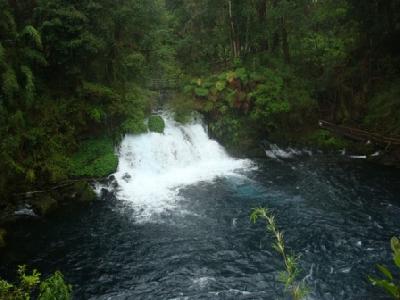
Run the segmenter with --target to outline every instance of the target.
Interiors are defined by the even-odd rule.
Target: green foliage
[[[22,31],[20,35],[21,35],[22,38],[26,37],[31,40],[32,40],[35,46],[40,49],[43,47],[42,44],[41,34],[40,34],[38,30],[31,25],[27,25]]]
[[[288,254],[285,243],[284,238],[283,232],[278,229],[276,222],[275,217],[268,209],[264,208],[255,208],[251,214],[250,219],[254,224],[260,219],[266,222],[266,231],[270,233],[274,236],[275,240],[272,246],[281,256],[283,260],[285,268],[285,271],[281,273],[280,279],[285,285],[286,290],[288,291],[294,300],[304,299],[308,293],[308,289],[303,282],[297,282],[297,278],[299,273],[298,264],[299,256],[292,254]]]
[[[19,266],[17,271],[19,280],[17,284],[12,284],[0,278],[0,298],[3,300],[27,300],[32,299],[39,291],[39,296],[35,299],[42,300],[52,300],[56,299],[61,300],[68,300],[72,299],[72,291],[71,286],[65,283],[63,276],[59,271],[55,272],[52,276],[41,282],[41,275],[35,268],[30,275],[26,273],[26,266]]]
[[[184,124],[192,120],[192,114],[196,109],[196,102],[191,97],[181,93],[177,93],[167,104],[167,108],[174,113],[174,117],[175,121]]]
[[[400,79],[396,79],[395,81],[389,83],[385,86],[379,88],[376,94],[371,99],[368,104],[368,112],[366,116],[364,121],[367,126],[372,129],[376,131],[381,132],[388,135],[400,135],[400,118],[398,117],[398,113],[400,110]]]
[[[2,75],[2,90],[4,94],[8,99],[12,99],[16,95],[19,90],[19,85],[17,79],[16,74],[13,68],[9,67],[8,67],[4,73]]]
[[[79,150],[71,158],[69,162],[69,174],[74,177],[87,177],[100,178],[105,177],[115,172],[118,164],[118,157],[116,156],[114,146],[112,140],[108,138],[103,138],[101,139],[93,139],[82,142],[79,146]]]
[[[329,150],[338,150],[346,148],[347,144],[346,141],[340,138],[333,136],[329,131],[321,129],[318,129],[308,136],[310,137],[306,138],[314,145],[322,149]]]
[[[381,265],[377,265],[378,270],[381,272],[385,279],[380,279],[370,276],[368,277],[370,282],[375,286],[379,287],[385,290],[388,295],[397,300],[400,299],[400,280],[394,276],[390,270],[385,266]],[[391,238],[391,247],[393,254],[393,260],[395,265],[400,272],[400,240],[396,237]]]
[[[53,275],[41,283],[40,288],[40,294],[37,300],[51,300],[55,299],[60,300],[67,300],[71,299],[71,287],[65,283],[64,278],[61,272],[57,271]]]
[[[165,126],[165,122],[161,116],[150,116],[148,120],[148,127],[151,132],[162,133],[164,133]]]
[[[208,89],[200,87],[196,87],[194,90],[196,96],[203,97],[207,97],[209,92]]]

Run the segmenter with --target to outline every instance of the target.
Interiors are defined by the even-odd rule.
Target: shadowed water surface
[[[285,230],[288,246],[301,255],[302,278],[309,284],[312,299],[385,299],[380,291],[370,286],[366,280],[367,274],[374,273],[374,264],[378,262],[390,263],[389,238],[400,234],[399,175],[396,171],[334,158],[313,156],[289,161],[262,160],[257,162],[258,170],[244,171],[243,176],[222,176],[210,182],[201,182],[182,188],[174,205],[145,219],[137,218],[141,211],[129,203],[108,197],[93,203],[88,209],[70,208],[47,221],[21,223],[13,239],[7,256],[3,257],[2,272],[7,273],[21,262],[36,267],[45,273],[60,269],[74,286],[75,299],[274,299],[282,297],[282,286],[276,279],[283,266],[278,256],[271,248],[271,239],[264,233],[262,224],[251,225],[248,218],[252,207],[267,206],[275,212],[280,227]]]

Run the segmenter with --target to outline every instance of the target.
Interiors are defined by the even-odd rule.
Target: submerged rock
[[[97,196],[95,192],[91,186],[86,182],[81,181],[83,182],[78,182],[73,185],[74,195],[74,200],[81,202],[87,203],[96,200]]]
[[[32,206],[33,210],[37,215],[41,216],[45,216],[54,211],[58,206],[58,202],[49,194],[44,194],[43,196],[33,200],[32,202]]]

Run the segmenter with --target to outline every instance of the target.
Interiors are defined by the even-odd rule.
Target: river
[[[371,286],[367,280],[367,274],[375,274],[375,263],[391,264],[390,239],[392,235],[400,235],[400,175],[397,171],[346,158],[339,155],[283,150],[270,158],[251,160],[240,160],[229,157],[221,146],[208,138],[205,128],[198,122],[183,126],[168,119],[165,134],[150,133],[138,136],[126,136],[119,149],[120,163],[114,180],[107,185],[98,185],[97,189],[102,196],[87,208],[69,207],[46,220],[27,220],[16,225],[15,233],[9,242],[9,253],[2,258],[1,272],[8,274],[20,263],[35,267],[45,273],[61,270],[74,289],[74,299],[285,299],[282,284],[276,279],[283,267],[280,257],[271,247],[272,239],[265,231],[263,223],[251,224],[249,218],[252,207],[269,207],[276,216],[278,225],[285,233],[287,246],[301,256],[299,278],[308,284],[310,291],[309,299],[387,299],[381,291]]]

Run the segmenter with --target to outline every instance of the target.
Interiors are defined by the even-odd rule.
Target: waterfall
[[[220,176],[239,176],[240,172],[252,167],[250,160],[235,159],[229,156],[220,144],[208,137],[206,129],[200,121],[195,120],[188,124],[184,125],[176,123],[171,117],[163,115],[166,125],[164,133],[149,133],[138,135],[127,135],[121,143],[119,151],[119,165],[115,177],[118,184],[117,198],[125,201],[147,213],[160,212],[173,207],[179,196],[179,191],[182,187],[204,181],[211,181]]]

